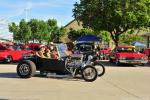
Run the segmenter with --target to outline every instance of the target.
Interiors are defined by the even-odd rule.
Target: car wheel
[[[18,64],[17,68],[17,72],[18,76],[20,76],[22,78],[29,78],[35,75],[36,70],[36,66],[35,65],[32,61],[26,60],[27,61],[23,61]]]
[[[81,74],[83,79],[88,82],[92,82],[96,80],[98,75],[97,76],[97,71],[95,67],[91,66],[85,66],[82,70]]]
[[[96,62],[94,64],[95,69],[96,68],[98,76],[103,76],[105,72],[105,68],[103,64]]]
[[[13,60],[12,56],[7,56],[5,59],[6,64],[7,63],[11,63]]]

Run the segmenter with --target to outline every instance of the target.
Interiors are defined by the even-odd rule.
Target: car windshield
[[[120,47],[122,48],[117,48],[117,52],[136,52],[135,48],[133,48],[129,47],[131,48],[124,47]]]
[[[80,51],[84,51],[82,52],[87,51],[91,51],[92,50],[92,46],[90,45],[80,45]]]
[[[76,50],[74,51],[78,50],[82,52],[92,51],[93,49],[93,44],[91,43],[78,43],[80,44],[76,44],[74,49]]]
[[[23,48],[23,47],[18,45],[14,45],[12,46],[14,50],[22,50]]]
[[[67,49],[67,45],[62,43],[60,44],[56,44],[56,47],[58,51],[59,55],[60,58],[66,56],[65,52]]]
[[[14,50],[22,50],[24,48],[22,46],[16,45],[8,45],[4,44],[0,46],[0,50],[5,50],[9,49]]]

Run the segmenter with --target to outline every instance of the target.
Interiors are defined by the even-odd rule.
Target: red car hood
[[[117,53],[118,56],[123,57],[132,57],[136,58],[145,57],[146,55],[145,54],[137,53],[128,53],[130,52],[124,53],[125,52],[121,53]]]

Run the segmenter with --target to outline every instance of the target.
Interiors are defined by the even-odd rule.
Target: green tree
[[[121,34],[120,37],[120,43],[125,44],[131,44],[136,41],[138,41],[143,42],[143,38],[139,35],[137,35],[139,34],[132,30],[125,33],[126,34]],[[133,32],[137,34],[132,34]]]
[[[70,32],[68,32],[68,38],[73,41],[77,40],[77,38],[83,35],[92,34],[96,34],[93,30],[86,28],[82,28],[84,29],[76,30],[70,29]]]
[[[56,42],[60,42],[60,38],[64,35],[65,31],[64,27],[59,27],[57,24],[57,20],[53,19],[48,19],[47,23],[48,27],[49,35],[47,40],[48,42],[51,41]]]
[[[19,33],[18,34],[21,42],[27,43],[30,39],[31,35],[31,28],[30,27],[24,19],[22,19],[19,24]]]
[[[23,42],[25,43],[31,41],[36,42],[34,41],[38,42],[37,41],[41,43],[41,42],[58,41],[59,41],[61,36],[65,33],[65,31],[64,27],[59,27],[57,24],[57,20],[53,19],[50,19],[47,21],[40,20],[36,19],[32,19],[28,22],[27,22],[23,19],[22,19],[19,24],[20,25],[16,25],[14,22],[9,25],[9,31],[13,33],[14,40],[19,42]]]
[[[80,0],[80,3],[76,3],[75,2],[73,11],[74,13],[74,17],[78,20],[83,22],[83,26],[85,27],[89,27],[96,31],[105,31],[109,32],[113,41],[114,41],[116,46],[118,46],[119,40],[119,36],[124,33],[131,29],[138,29],[142,27],[146,28],[149,27],[150,19],[150,15],[149,17],[150,11],[150,0]]]
[[[105,42],[110,42],[111,38],[110,34],[108,33],[110,32],[105,31],[101,31],[97,33],[98,36],[103,38],[101,39]]]
[[[13,22],[10,24],[9,25],[9,31],[13,33],[13,37],[14,41],[20,41],[19,34],[19,26],[17,25]]]
[[[49,31],[48,33],[48,27],[47,23],[41,20],[42,21],[38,21],[38,26],[37,35],[37,39],[41,44],[42,41],[46,41],[46,40],[48,36]]]
[[[39,27],[38,20],[36,19],[32,19],[28,22],[28,26],[29,25],[31,29],[31,33],[32,35],[30,39],[34,42],[38,40],[38,33]]]

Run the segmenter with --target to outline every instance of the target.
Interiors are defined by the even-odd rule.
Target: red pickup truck
[[[144,65],[145,64],[148,62],[148,57],[144,54],[137,52],[136,53],[135,46],[119,46],[117,47],[113,50],[112,51],[110,54],[110,63],[111,63],[115,61],[116,66],[117,65],[120,65],[121,63],[134,64],[140,64]]]
[[[19,45],[14,44],[0,43],[0,61],[3,61],[9,63],[14,61],[18,61],[22,59],[23,55],[26,54],[32,53],[32,50],[28,50],[24,49]]]

